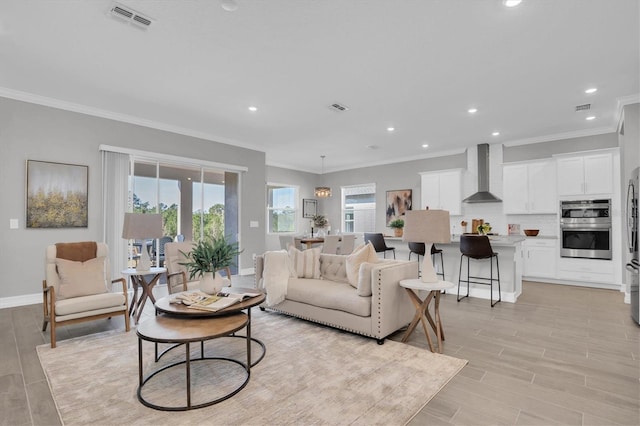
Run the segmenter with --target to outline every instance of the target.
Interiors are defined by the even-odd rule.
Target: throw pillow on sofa
[[[359,273],[361,264],[366,263],[364,262],[374,263],[378,262],[378,257],[372,245],[367,243],[356,248],[351,254],[346,257],[346,271],[349,284],[355,288],[358,288]]]
[[[309,249],[301,251],[292,246],[290,246],[288,251],[291,269],[291,276],[299,278],[311,278],[320,279],[320,255],[321,249],[317,248]]]

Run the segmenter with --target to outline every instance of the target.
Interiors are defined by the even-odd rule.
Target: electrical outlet
[[[259,222],[257,221],[250,221],[250,228],[258,228],[259,226]]]
[[[19,227],[19,220],[17,219],[10,219],[10,229],[18,229]]]

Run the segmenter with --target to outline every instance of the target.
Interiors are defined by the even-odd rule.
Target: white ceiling
[[[220,8],[220,0],[124,0],[120,2],[155,19],[146,31],[110,16],[111,0],[0,0],[0,95],[33,100],[68,107],[265,151],[268,164],[315,172],[321,169],[320,155],[326,155],[325,172],[455,152],[483,142],[514,144],[615,131],[621,103],[637,102],[640,89],[640,0],[527,0],[511,10],[497,0],[237,0],[238,9],[231,13]],[[335,101],[351,107],[341,114],[328,108]],[[574,112],[575,105],[592,103],[590,112]],[[599,88],[593,95],[583,93],[589,87]],[[471,106],[479,109],[474,116],[466,112]],[[247,111],[250,104],[259,107],[258,112]],[[597,118],[586,122],[587,114]]]

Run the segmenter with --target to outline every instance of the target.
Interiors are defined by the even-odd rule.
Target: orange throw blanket
[[[91,259],[96,258],[97,252],[97,243],[92,241],[86,242],[64,243],[56,243],[56,257],[59,258],[74,261],[84,262]]]

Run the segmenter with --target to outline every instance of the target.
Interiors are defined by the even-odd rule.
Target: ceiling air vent
[[[111,15],[119,18],[127,22],[143,28],[148,28],[153,22],[151,18],[130,8],[119,3],[113,3],[113,4],[110,10]]]
[[[330,105],[330,107],[331,109],[339,112],[343,112],[349,110],[349,107],[339,103],[334,103]]]
[[[582,104],[584,105],[579,105],[575,107],[575,112],[582,111],[590,110],[590,108],[591,104]]]

